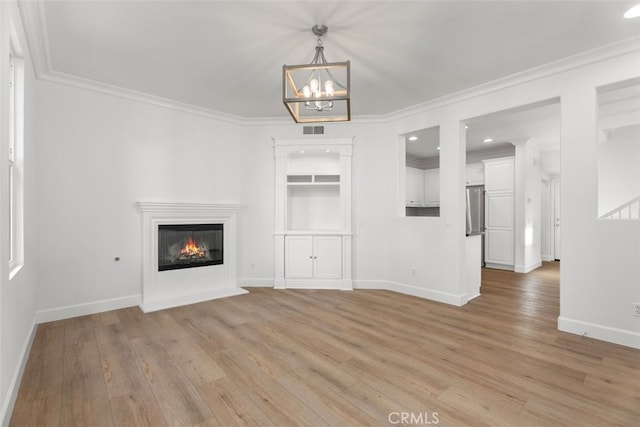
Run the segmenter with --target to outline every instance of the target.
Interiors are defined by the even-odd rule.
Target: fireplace
[[[145,313],[168,308],[247,293],[247,291],[239,287],[236,279],[237,257],[237,216],[240,206],[235,204],[191,203],[169,202],[137,202],[136,206],[142,216],[142,295],[140,307]]]
[[[172,270],[223,264],[223,224],[176,224],[172,225],[158,225],[158,271]]]

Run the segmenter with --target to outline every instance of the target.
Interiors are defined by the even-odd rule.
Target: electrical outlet
[[[634,311],[634,316],[639,316],[640,318],[640,302],[635,302],[633,303]]]

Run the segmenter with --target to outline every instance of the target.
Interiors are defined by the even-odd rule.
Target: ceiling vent
[[[305,135],[318,134],[324,134],[324,126],[304,126],[303,129],[303,134]]]

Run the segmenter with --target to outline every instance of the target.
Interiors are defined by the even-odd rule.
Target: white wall
[[[633,317],[632,302],[640,300],[640,221],[620,221],[598,220],[598,200],[596,88],[607,84],[626,80],[637,76],[640,69],[640,56],[637,51],[575,70],[566,80],[562,90],[561,115],[561,163],[562,177],[561,200],[562,229],[561,300],[559,329],[640,348],[640,317]]]
[[[59,308],[80,305],[79,310],[88,310],[99,301],[110,302],[111,306],[132,305],[141,292],[141,218],[134,206],[135,201],[240,203],[242,195],[242,168],[240,129],[238,125],[61,84],[39,81],[38,122],[37,184],[38,210],[38,309],[47,314],[43,318],[57,318],[65,314]]]
[[[598,216],[603,215],[640,196],[640,125],[633,125],[620,128],[612,131],[608,138],[599,144],[597,164],[598,168]]]
[[[24,267],[10,280],[6,261],[0,263],[0,425],[7,425],[11,414],[11,409],[16,396],[20,378],[20,373],[26,358],[35,324],[36,298],[36,209],[36,167],[35,163],[36,141],[34,130],[36,122],[35,108],[37,93],[32,67],[17,8],[13,2],[0,2],[0,79],[3,83],[0,88],[0,131],[0,259],[9,260],[8,217],[8,117],[8,85],[3,84],[8,81],[9,31],[9,18],[13,21],[25,61],[25,101],[24,168],[24,237]]]

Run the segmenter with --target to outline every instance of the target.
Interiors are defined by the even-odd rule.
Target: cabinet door
[[[312,236],[285,236],[285,278],[292,278],[305,279],[313,277],[313,240]]]
[[[423,205],[425,197],[424,192],[425,192],[424,181],[424,174],[422,170],[416,168],[408,167],[406,169],[406,205],[409,206]]]
[[[486,212],[485,249],[485,260],[487,263],[507,265],[514,265],[514,199],[512,193],[486,193],[485,214]]]
[[[426,199],[425,201],[427,205],[440,205],[440,178],[439,169],[424,170],[425,182],[425,191]]]
[[[467,185],[480,185],[484,184],[484,164],[480,163],[467,164],[467,179],[466,181]]]
[[[342,238],[339,236],[314,236],[314,277],[317,279],[342,279]]]
[[[514,158],[506,158],[504,159],[496,159],[485,161],[485,168],[484,172],[485,178],[485,191],[514,191]]]

